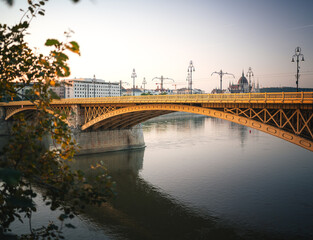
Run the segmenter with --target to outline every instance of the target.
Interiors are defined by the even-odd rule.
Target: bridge
[[[298,145],[313,152],[313,92],[286,93],[282,92],[280,93],[254,93],[232,94],[168,95],[136,96],[68,99],[52,100],[50,112],[52,113],[56,110],[64,111],[68,116],[66,121],[71,127],[78,128],[82,131],[91,131],[115,129],[127,129],[147,120],[165,114],[178,111],[199,114],[222,119],[240,124],[272,135]],[[18,101],[5,103],[1,101],[0,105],[2,116],[5,120],[10,121],[14,115],[24,111],[26,117],[31,119],[32,115],[37,109],[35,105],[28,101]]]

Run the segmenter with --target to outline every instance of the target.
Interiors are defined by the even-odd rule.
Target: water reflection
[[[182,114],[177,114],[173,113],[175,114],[170,114],[160,117],[155,118],[145,122],[143,125],[144,127],[144,132],[149,132],[155,129],[157,133],[158,132],[164,132],[169,129],[174,128],[179,131],[189,131],[193,129],[203,129],[204,127],[205,122],[205,118],[211,118],[205,116],[194,114],[188,114],[180,113]]]
[[[138,174],[142,168],[144,156],[144,149],[138,150],[80,156],[76,157],[73,167],[84,170],[86,174],[87,178],[92,178],[94,173],[89,168],[90,164],[95,164],[101,161],[107,168],[110,174],[116,182],[117,197],[111,201],[110,205],[107,205],[100,208],[88,208],[85,217],[89,218],[99,226],[105,229],[110,228],[111,233],[119,238],[134,239],[206,239],[210,238],[217,239],[237,239],[237,236],[233,230],[218,225],[216,219],[205,214],[200,214],[187,207],[159,189],[147,182]]]
[[[185,131],[179,131],[173,126],[169,126],[168,132],[161,134],[154,134],[153,128],[145,137],[147,147],[145,159],[144,170],[141,174],[145,180],[161,188],[189,206],[200,209],[204,212],[208,213],[212,212],[223,219],[229,220],[233,226],[264,232],[268,232],[268,236],[262,239],[270,239],[270,236],[276,234],[281,235],[280,239],[312,239],[313,235],[312,224],[312,211],[311,204],[313,200],[313,194],[311,186],[313,179],[312,171],[313,167],[312,153],[297,146],[270,135],[229,122],[212,118],[205,118],[204,128]],[[155,171],[158,169],[163,172]]]
[[[100,209],[90,208],[85,216],[86,221],[91,221],[115,239],[275,239],[313,239],[312,222],[312,210],[313,194],[311,186],[313,179],[312,171],[313,167],[312,153],[297,146],[261,132],[219,119],[204,117],[182,116],[174,119],[166,118],[156,121],[150,121],[142,124],[147,148],[139,150],[76,157],[75,167],[87,171],[87,176],[92,179],[93,173],[88,171],[89,165],[101,161],[107,166],[109,173],[117,183],[116,190],[118,194],[116,199]]]
[[[312,171],[313,167],[312,153],[295,145],[258,131],[222,120],[207,117],[177,116],[172,119],[166,118],[144,123],[143,128],[147,149],[77,156],[73,163],[74,168],[83,170],[89,179],[94,180],[94,172],[89,167],[101,161],[107,168],[109,173],[116,182],[117,197],[101,208],[87,207],[82,221],[76,220],[77,229],[66,232],[66,239],[199,239],[305,239],[313,239],[312,221],[313,211]],[[52,217],[46,206],[42,205],[38,213],[38,222],[47,221]]]
[[[214,128],[220,131],[223,131],[224,133],[225,125],[227,126],[228,124],[229,133],[231,137],[239,138],[241,143],[241,147],[244,147],[245,143],[247,139],[247,135],[253,131],[255,131],[257,135],[257,131],[245,126],[241,125],[231,122],[226,121],[221,119],[215,118],[211,118],[210,121]]]

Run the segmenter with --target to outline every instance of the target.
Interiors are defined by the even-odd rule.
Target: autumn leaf
[[[45,45],[47,46],[51,46],[55,45],[56,46],[60,45],[60,42],[58,40],[54,39],[47,39]]]

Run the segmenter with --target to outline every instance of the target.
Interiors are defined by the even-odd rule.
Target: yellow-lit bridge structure
[[[313,92],[287,93],[282,92],[280,93],[257,93],[235,94],[212,94],[190,95],[156,95],[152,96],[89,98],[53,100],[50,111],[58,109],[64,111],[68,114],[67,122],[71,125],[79,128],[83,131],[92,131],[108,129],[121,129],[130,128],[149,119],[172,112],[185,112],[199,114],[222,119],[236,123],[256,129],[280,138],[298,145],[313,152]],[[31,102],[25,101],[0,103],[3,113],[4,119],[9,120],[16,114],[24,112],[30,116],[37,109]]]

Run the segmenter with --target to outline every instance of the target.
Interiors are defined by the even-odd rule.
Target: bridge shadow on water
[[[87,179],[93,180],[95,174],[94,170],[90,170],[90,164],[94,165],[101,161],[107,169],[109,174],[116,183],[116,190],[117,196],[107,204],[99,208],[95,207],[87,207],[83,217],[92,222],[102,229],[115,239],[275,239],[258,233],[247,232],[236,230],[231,227],[224,224],[218,219],[186,206],[165,193],[160,189],[147,182],[140,176],[140,172],[143,167],[144,149],[139,150],[113,152],[101,154],[85,155],[76,157],[72,167],[77,169],[81,169],[85,172]]]

